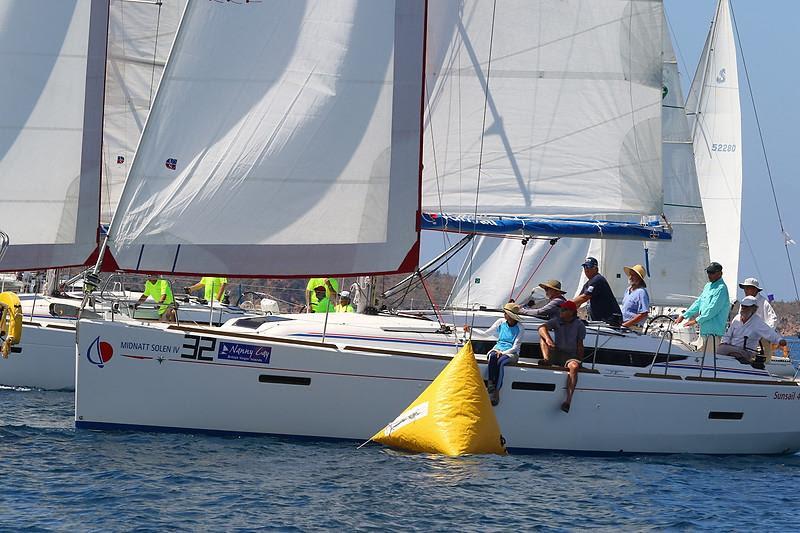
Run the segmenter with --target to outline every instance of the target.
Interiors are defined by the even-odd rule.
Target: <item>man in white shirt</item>
[[[745,296],[752,296],[756,298],[758,305],[757,315],[771,328],[775,329],[777,327],[778,317],[767,298],[764,297],[761,293],[763,289],[759,285],[759,281],[755,278],[747,278],[738,286],[743,289]]]
[[[721,343],[717,350],[717,354],[734,356],[742,363],[749,364],[753,362],[759,342],[762,338],[782,346],[786,346],[786,341],[772,328],[767,325],[757,314],[758,305],[755,296],[747,296],[742,299],[739,313],[733,320],[722,338]]]

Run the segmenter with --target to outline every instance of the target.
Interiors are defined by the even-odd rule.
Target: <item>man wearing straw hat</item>
[[[649,313],[650,302],[645,280],[646,273],[645,269],[640,263],[631,267],[624,267],[624,270],[629,280],[629,285],[624,294],[621,308],[623,321],[622,325],[629,328],[640,327],[645,323]]]
[[[564,294],[567,292],[562,290],[560,281],[556,280],[548,280],[538,285],[545,291],[545,294],[549,301],[540,307],[531,307],[523,306],[520,311],[520,315],[530,316],[547,320],[558,317],[560,313],[560,305],[565,301]]]
[[[745,296],[751,296],[756,299],[758,308],[756,315],[760,317],[769,327],[774,329],[777,327],[778,317],[770,303],[761,293],[763,289],[760,286],[758,279],[752,278],[747,278],[738,286],[743,289]]]
[[[477,330],[480,334],[497,337],[497,342],[487,355],[488,367],[487,388],[492,405],[496,406],[499,402],[499,392],[503,382],[503,367],[510,363],[516,363],[519,358],[522,336],[521,338],[522,329],[520,325],[520,308],[518,304],[509,302],[503,306],[504,318],[498,320],[487,330]],[[469,332],[471,326],[463,325],[464,331]]]

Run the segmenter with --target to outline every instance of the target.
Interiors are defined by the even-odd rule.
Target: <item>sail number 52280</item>
[[[720,152],[736,152],[736,144],[728,144],[712,143],[711,151]]]

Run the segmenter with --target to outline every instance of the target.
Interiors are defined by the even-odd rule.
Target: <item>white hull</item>
[[[68,315],[76,314],[80,304],[80,300],[72,299],[44,297],[40,295],[21,295],[25,318],[22,339],[16,350],[6,359],[0,360],[0,385],[51,390],[75,391],[75,319],[68,316],[60,317],[52,316],[50,304],[56,303],[63,309],[69,309]],[[208,323],[212,310],[207,306],[190,304],[179,307],[179,317],[182,322],[195,322]],[[233,318],[245,316],[243,312],[225,307],[214,306],[214,323]],[[88,312],[104,313],[109,305],[100,303]],[[125,316],[118,314],[114,317],[118,320],[126,320]],[[150,311],[153,316],[158,317],[154,310],[142,310],[146,313]]]
[[[88,428],[126,428],[268,434],[365,440],[402,411],[428,385],[449,360],[448,356],[406,354],[382,348],[362,348],[278,338],[199,328],[161,328],[83,321],[80,327],[80,350],[76,402],[76,426]],[[495,410],[509,449],[599,452],[746,454],[790,453],[800,449],[800,404],[797,382],[777,380],[765,375],[751,379],[714,379],[709,369],[699,381],[694,370],[671,368],[672,379],[647,374],[647,369],[623,367],[598,367],[599,372],[582,371],[570,414],[562,413],[559,408],[564,396],[565,372],[524,363],[506,368],[501,404]],[[247,348],[261,347],[261,362],[238,361],[222,358],[223,342],[235,343]],[[107,342],[114,353],[100,368],[98,342]],[[456,349],[435,349],[452,357]],[[428,352],[431,348],[420,342],[419,347]]]

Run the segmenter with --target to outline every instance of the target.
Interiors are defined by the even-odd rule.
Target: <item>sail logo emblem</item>
[[[725,83],[726,81],[727,73],[725,68],[721,68],[716,78],[717,83]]]
[[[118,155],[117,158],[117,164],[124,164],[125,160],[124,156],[120,155]]]
[[[170,158],[166,160],[165,165],[167,169],[172,170],[176,170],[177,164],[177,159],[173,158]]]
[[[100,341],[99,335],[89,346],[86,353],[87,360],[99,368],[103,368],[113,356],[113,350],[112,345],[104,341]]]

